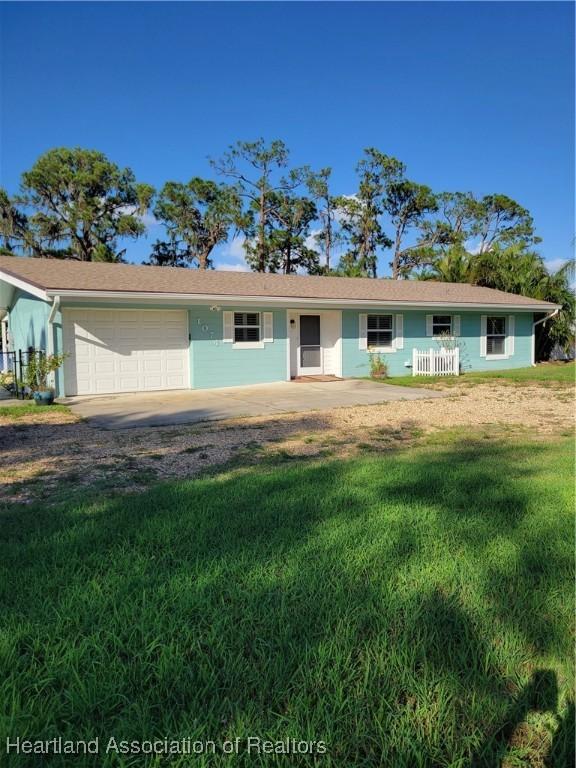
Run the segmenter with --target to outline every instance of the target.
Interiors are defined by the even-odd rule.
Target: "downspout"
[[[532,329],[532,340],[531,361],[531,365],[535,367],[536,363],[535,360],[536,344],[535,332],[536,326],[549,320],[555,317],[560,311],[560,306],[554,310],[554,311],[537,321],[533,322]]]
[[[54,296],[48,317],[48,326],[47,349],[48,354],[50,355],[54,354],[54,322],[56,314],[60,307],[60,296]],[[51,373],[51,378],[50,385],[54,387],[56,386],[55,373]]]
[[[8,349],[7,314],[6,310],[0,309],[0,321],[2,344],[2,351],[0,371],[2,373],[8,373]]]

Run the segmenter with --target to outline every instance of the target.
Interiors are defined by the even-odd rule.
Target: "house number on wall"
[[[209,324],[202,324],[201,318],[197,318],[197,324],[200,326],[203,333],[208,334],[214,346],[219,346],[219,341],[214,339],[215,335],[215,331],[211,330]]]

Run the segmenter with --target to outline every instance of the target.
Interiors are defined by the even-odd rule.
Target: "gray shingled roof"
[[[51,293],[60,291],[132,293],[194,295],[229,297],[340,300],[347,302],[360,301],[458,305],[513,305],[519,308],[541,306],[543,311],[554,308],[553,304],[535,299],[468,284],[427,281],[283,275],[264,273],[219,271],[118,264],[79,262],[68,260],[40,259],[0,256],[0,276],[4,272]]]

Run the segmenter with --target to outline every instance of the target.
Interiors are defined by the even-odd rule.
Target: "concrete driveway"
[[[360,380],[337,380],[329,382],[285,382],[208,390],[183,390],[69,398],[59,401],[71,406],[72,411],[97,426],[109,429],[161,426],[252,416],[259,416],[327,409],[336,407],[374,404],[387,401],[412,400],[444,397],[443,393],[424,389],[403,387]]]

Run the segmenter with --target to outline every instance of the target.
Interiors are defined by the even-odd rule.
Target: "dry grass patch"
[[[307,457],[330,455],[345,457],[367,449],[390,450],[413,444],[425,435],[448,429],[463,427],[477,432],[488,427],[510,435],[528,432],[534,437],[545,439],[572,434],[574,424],[573,389],[565,384],[535,383],[520,386],[495,380],[473,386],[453,385],[447,398],[387,403],[293,414],[247,418],[197,425],[107,431],[80,421],[66,409],[36,409],[10,420],[0,417],[0,499],[30,501],[36,498],[49,499],[60,490],[84,492],[89,487],[124,490],[143,487],[156,479],[181,479],[195,476],[210,467],[221,465],[234,459],[250,464],[265,460],[268,454]]]

